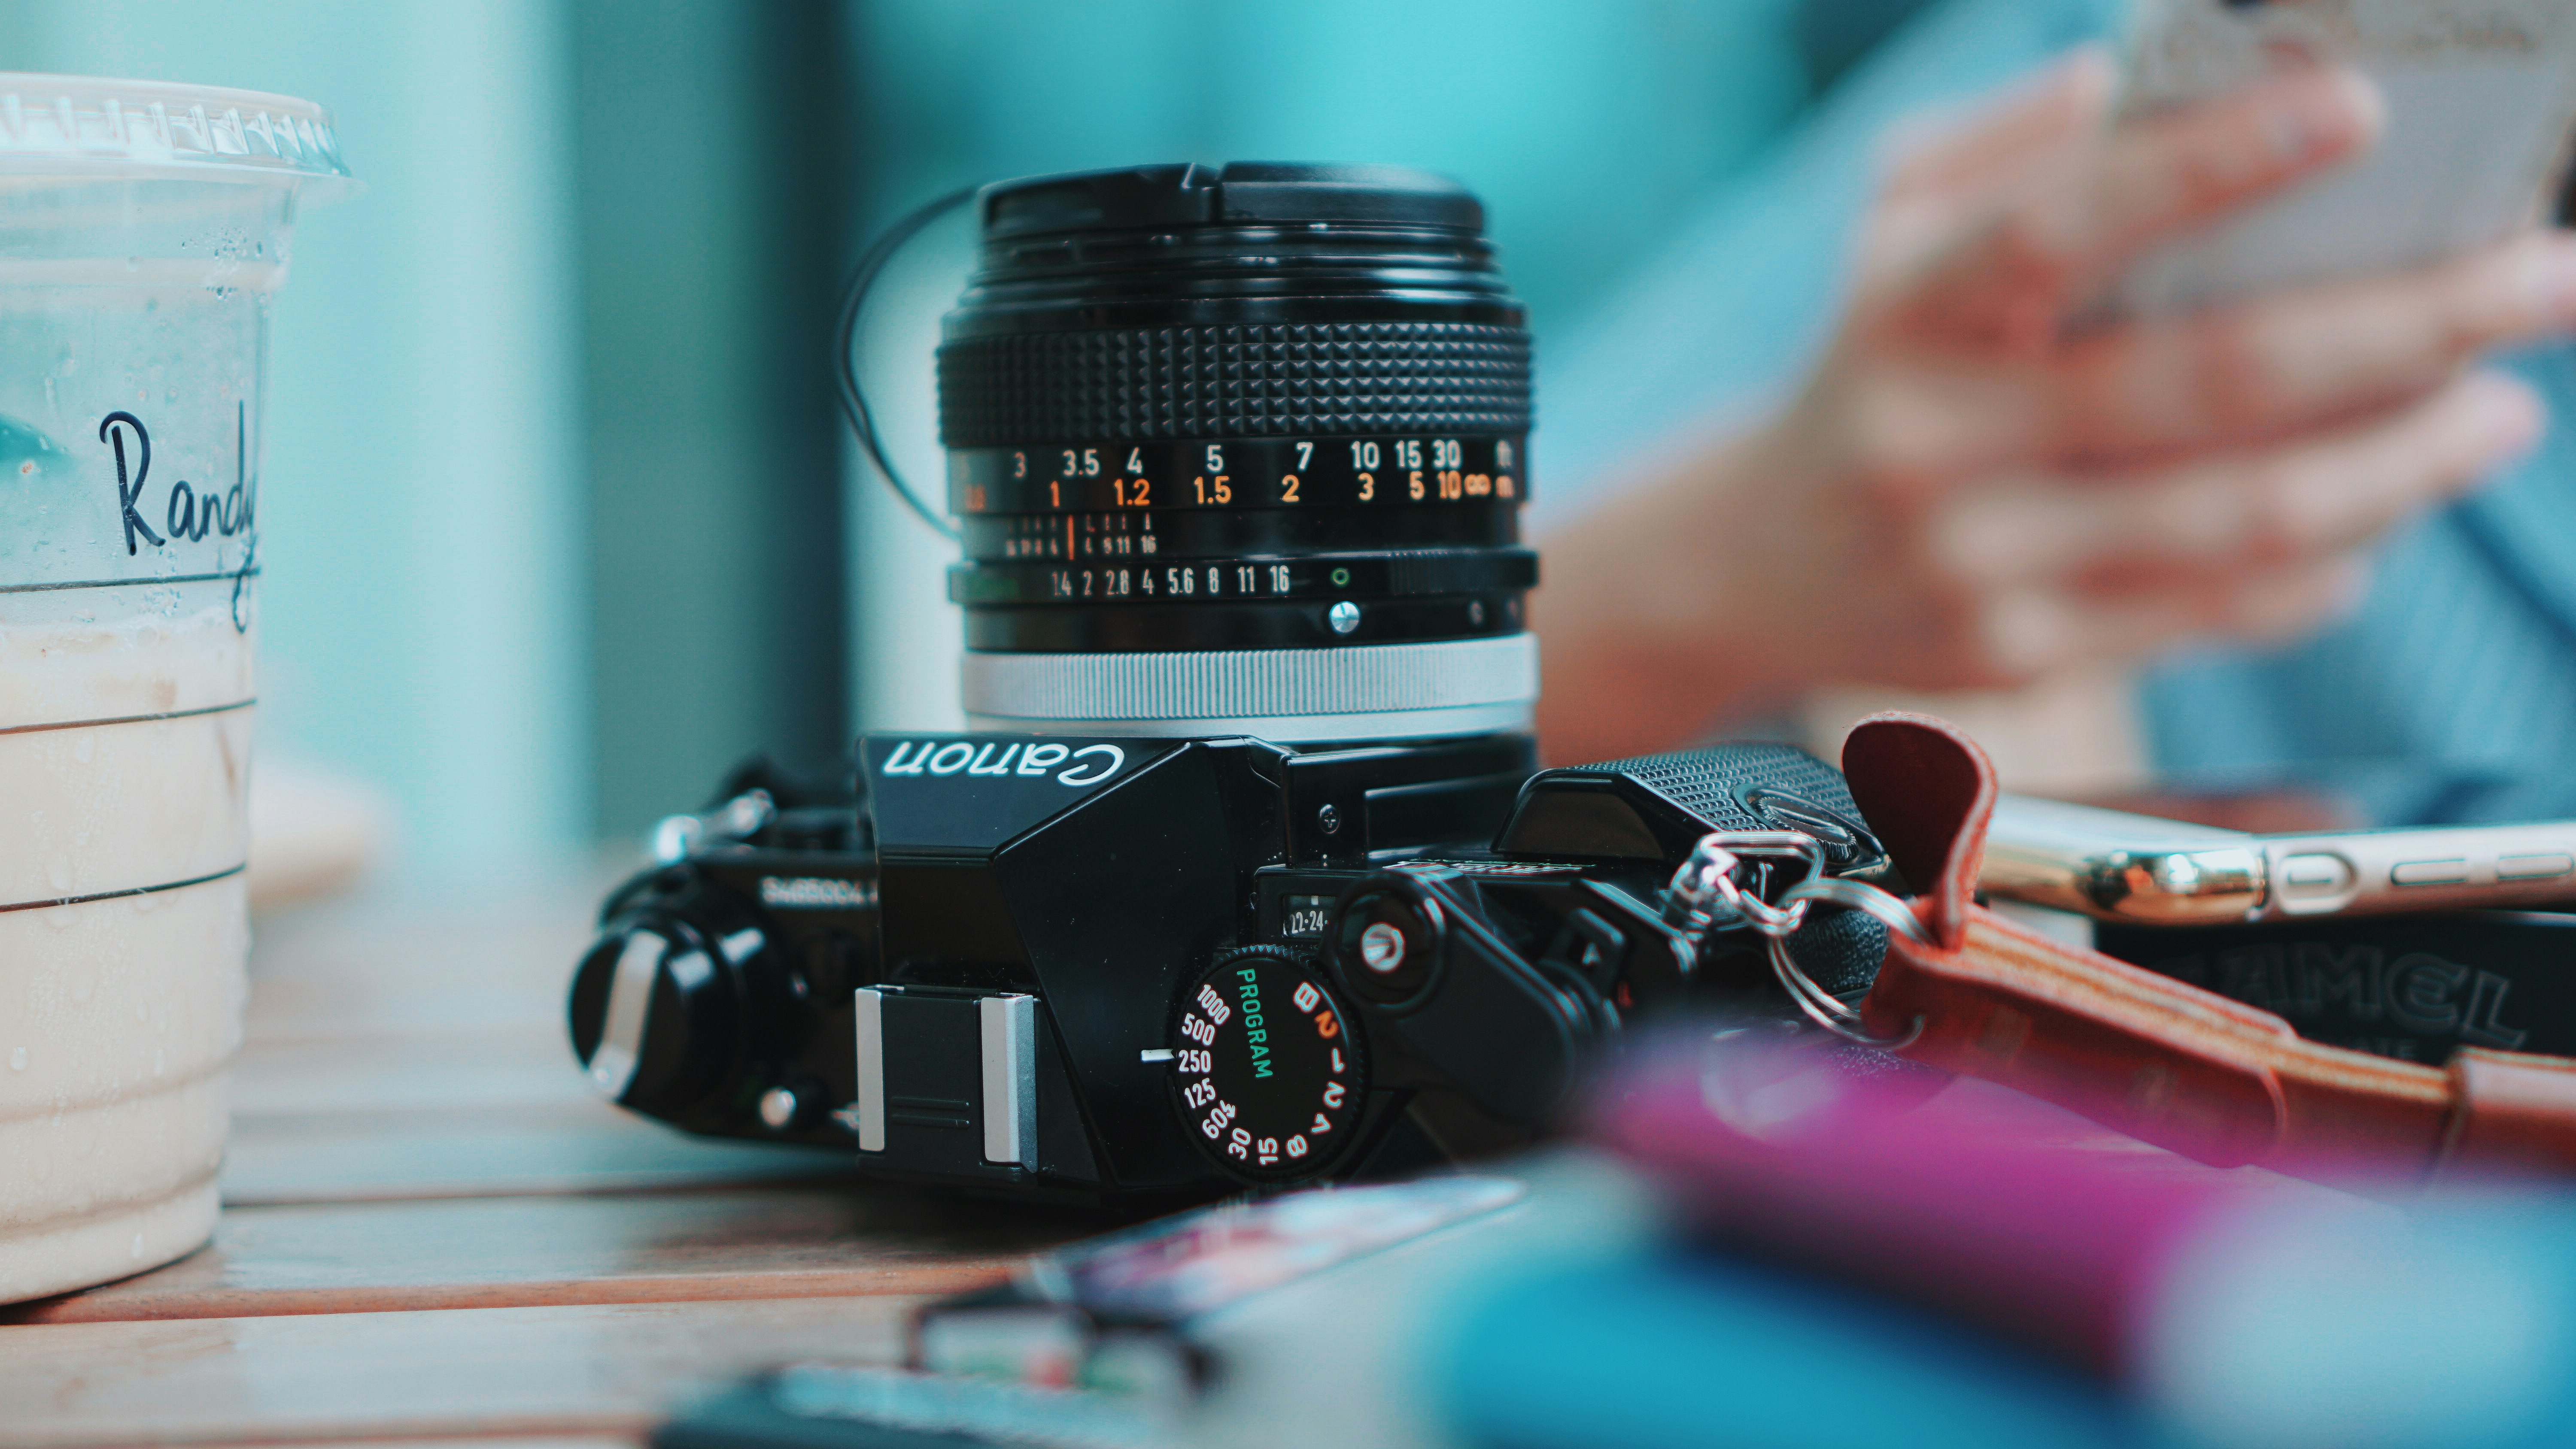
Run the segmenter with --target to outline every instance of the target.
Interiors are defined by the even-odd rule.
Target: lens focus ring
[[[938,350],[943,440],[949,449],[1008,446],[1036,439],[1079,441],[1407,432],[1520,433],[1531,427],[1531,352],[1528,333],[1517,327],[1441,322],[1359,322],[1355,323],[1197,326],[979,336],[951,340]]]

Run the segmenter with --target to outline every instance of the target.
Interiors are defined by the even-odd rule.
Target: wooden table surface
[[[573,885],[511,908],[346,903],[260,924],[221,1221],[211,1246],[177,1264],[86,1292],[0,1309],[0,1446],[304,1443],[632,1444],[675,1405],[753,1369],[802,1358],[890,1362],[901,1354],[904,1315],[920,1298],[993,1282],[1017,1257],[1096,1228],[1094,1221],[857,1182],[838,1156],[691,1140],[590,1098],[563,1037],[563,988],[586,935],[590,892]]]

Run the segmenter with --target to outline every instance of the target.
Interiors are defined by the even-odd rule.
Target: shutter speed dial
[[[1287,1181],[1313,1176],[1342,1154],[1357,1129],[1367,1082],[1364,1052],[1339,1004],[1293,950],[1277,946],[1249,946],[1227,952],[1184,987],[1175,1020],[1172,1047],[1176,1108],[1192,1141],[1223,1169],[1254,1181]]]

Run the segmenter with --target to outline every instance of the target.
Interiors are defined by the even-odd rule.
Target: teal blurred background
[[[876,228],[953,186],[1031,172],[1169,160],[1318,159],[1405,162],[1457,174],[1479,192],[1541,340],[1576,332],[1700,199],[1758,156],[1825,82],[1914,7],[1908,0],[1356,0],[1046,3],[1041,0],[372,0],[244,0],[218,6],[122,0],[20,0],[0,11],[0,67],[195,81],[286,92],[331,106],[365,195],[306,215],[275,322],[266,471],[262,750],[377,781],[398,804],[400,868],[428,884],[551,871],[700,798],[733,759],[764,745],[792,760],[823,760],[864,725],[930,725],[953,715],[955,624],[940,596],[938,543],[856,468],[826,391],[829,324],[846,267]],[[935,231],[886,279],[863,354],[904,465],[936,482],[927,349],[965,262],[960,224]]]

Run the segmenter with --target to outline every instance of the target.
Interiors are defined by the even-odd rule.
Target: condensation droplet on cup
[[[48,861],[47,880],[50,888],[57,891],[69,891],[73,878],[72,866],[67,855],[57,851]]]
[[[26,1046],[20,1045],[12,1050],[9,1060],[11,1069],[15,1071],[23,1071],[28,1067],[29,1053]]]
[[[77,763],[86,764],[92,762],[95,752],[95,736],[93,732],[84,731],[77,734],[73,742],[72,753]]]
[[[144,1235],[138,1230],[132,1237],[129,1252],[130,1257],[138,1259],[143,1256],[145,1245]]]

